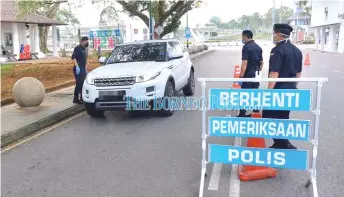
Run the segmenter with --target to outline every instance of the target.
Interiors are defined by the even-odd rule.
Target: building
[[[18,17],[19,12],[16,7],[15,1],[1,1],[1,44],[5,50],[9,50],[11,53],[16,55],[16,59],[19,59],[20,55],[20,49],[21,45],[30,45],[30,53],[36,53],[40,59],[46,56],[40,50],[40,43],[39,26],[52,26],[54,40],[53,55],[58,57],[57,40],[57,25],[66,25],[59,21],[42,16],[34,14],[25,14],[24,16]]]
[[[298,11],[295,13],[287,19],[287,23],[291,26],[292,26],[294,30],[291,35],[290,38],[292,41],[297,42],[301,42],[307,40],[312,34],[313,33],[310,27],[311,23],[311,17],[306,14],[306,13],[299,11]]]
[[[315,39],[316,49],[325,51],[336,52],[344,53],[344,2],[342,1],[321,0],[317,1],[312,1],[312,8],[311,27],[315,29],[316,41]]]

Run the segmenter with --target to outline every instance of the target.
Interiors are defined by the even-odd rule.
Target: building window
[[[147,34],[148,33],[148,29],[146,28],[143,29],[143,34]]]
[[[12,45],[13,40],[12,39],[12,34],[10,33],[6,33],[4,34],[5,40],[5,46],[7,47],[11,47]]]
[[[138,34],[138,29],[134,29],[134,34]]]

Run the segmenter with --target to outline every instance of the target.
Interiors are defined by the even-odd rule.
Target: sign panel
[[[209,108],[212,110],[237,110],[241,109],[250,110],[281,110],[304,111],[310,111],[311,107],[311,90],[285,89],[209,89]]]
[[[235,164],[242,165],[261,166],[265,166],[275,168],[280,168],[300,170],[308,170],[308,151],[304,150],[277,149],[263,148],[251,148],[232,146],[225,145],[209,144],[208,153],[209,158],[209,162],[220,163]]]
[[[242,137],[265,138],[271,138],[284,139],[305,141],[309,141],[309,132],[310,120],[297,120],[283,119],[251,118],[225,117],[209,117],[209,130],[208,132],[209,136],[230,137]]]
[[[191,38],[191,35],[190,28],[187,27],[185,30],[185,38],[187,39]]]

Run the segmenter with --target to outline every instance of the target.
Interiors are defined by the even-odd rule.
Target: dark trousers
[[[73,72],[75,79],[76,84],[74,92],[74,99],[79,99],[79,94],[81,99],[82,97],[82,89],[84,81],[86,77],[86,69],[84,68],[79,66],[80,70],[80,72],[78,76],[76,73],[76,67],[74,65],[73,69]]]
[[[259,87],[259,83],[257,82],[243,82],[243,85],[242,83],[241,89],[258,89]],[[246,111],[247,110],[241,109],[239,113],[239,116],[241,116],[245,115]],[[260,111],[258,110],[253,110],[253,112],[257,113]]]
[[[262,114],[262,118],[280,119],[289,119],[290,111],[291,110],[279,110],[281,111],[275,110],[263,110]],[[273,139],[275,144],[283,147],[289,143],[290,143],[289,140],[285,139]]]

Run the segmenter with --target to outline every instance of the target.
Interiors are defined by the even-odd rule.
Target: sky
[[[204,0],[205,2],[201,8],[195,9],[189,12],[189,26],[194,26],[198,24],[203,24],[207,23],[212,16],[216,16],[220,17],[223,21],[227,22],[232,19],[236,19],[244,14],[248,15],[253,13],[258,12],[262,14],[266,13],[273,5],[274,0]],[[99,20],[99,12],[95,7],[95,6],[88,3],[85,3],[82,8],[75,9],[75,14],[81,23],[81,26],[90,26],[97,27]],[[295,9],[295,5],[293,0],[275,0],[275,7],[278,8],[282,5],[292,7],[290,8]],[[183,27],[186,23],[186,15],[181,19]],[[90,2],[87,0],[83,0],[81,1]]]

